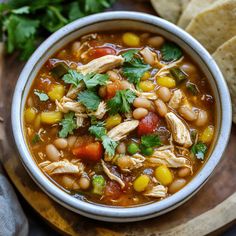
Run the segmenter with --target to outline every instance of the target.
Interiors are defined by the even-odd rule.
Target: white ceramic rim
[[[231,102],[228,89],[224,79],[217,65],[210,55],[201,44],[183,30],[168,22],[158,17],[152,16],[147,14],[134,12],[119,11],[115,12],[100,13],[77,20],[67,25],[51,35],[48,39],[44,41],[34,53],[29,60],[21,73],[16,86],[13,98],[11,115],[13,132],[15,141],[21,157],[21,161],[30,175],[41,188],[56,201],[65,207],[73,211],[88,217],[101,220],[117,222],[127,222],[140,220],[150,218],[162,214],[175,208],[193,195],[206,181],[214,170],[220,160],[227,145],[231,129],[232,115]],[[125,20],[132,20],[147,23],[162,28],[180,38],[193,49],[205,63],[215,79],[218,87],[217,88],[220,96],[222,117],[220,125],[220,132],[214,149],[210,158],[195,178],[185,187],[180,191],[173,195],[161,201],[145,205],[126,208],[106,206],[85,202],[71,196],[59,188],[49,180],[40,170],[31,156],[24,141],[24,137],[22,129],[21,112],[21,98],[32,67],[41,57],[48,48],[65,35],[77,29],[94,23],[120,19]]]

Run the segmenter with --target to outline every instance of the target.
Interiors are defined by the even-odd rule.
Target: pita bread
[[[176,23],[178,20],[183,11],[186,7],[190,0],[173,0],[169,1],[163,0],[151,0],[151,2],[154,8],[159,15],[163,18],[171,22]]]
[[[224,76],[228,84],[228,85],[231,95],[233,110],[233,122],[236,123],[236,36],[235,36],[226,42],[222,45],[213,53],[213,57],[216,61]]]
[[[189,33],[203,44],[207,50],[212,54],[218,47],[231,38],[236,34],[236,0],[225,0],[220,3],[215,4],[214,7],[209,8],[196,16],[190,23],[185,30]]]
[[[186,8],[180,17],[180,18],[177,24],[182,28],[186,28],[188,24],[189,24],[191,20],[201,12],[212,5],[214,3],[218,1],[219,0],[192,0],[187,6]]]

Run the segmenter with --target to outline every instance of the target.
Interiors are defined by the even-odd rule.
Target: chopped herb
[[[196,95],[200,93],[200,92],[196,84],[193,83],[188,81],[186,84],[186,87],[190,93],[191,92],[193,95]]]
[[[131,105],[136,97],[135,93],[130,90],[119,90],[121,91],[117,91],[116,94],[112,99],[108,100],[107,105],[109,109],[109,113],[111,114],[115,114],[120,112],[123,113],[128,113],[130,110],[130,103]]]
[[[79,93],[78,97],[78,101],[82,103],[86,108],[93,111],[97,110],[98,107],[100,102],[101,102],[101,100],[95,92],[87,90],[84,91]]]
[[[151,135],[146,135],[141,137],[141,144],[146,147],[148,148],[151,147],[156,147],[161,145],[161,142],[159,136],[154,134],[149,134]]]
[[[59,137],[64,138],[68,136],[68,134],[73,134],[74,128],[75,130],[77,126],[76,125],[75,113],[74,112],[70,112],[64,115],[64,119],[60,122],[60,125],[62,125],[62,128],[60,132],[59,133]]]
[[[47,94],[43,92],[37,91],[39,90],[34,90],[34,94],[38,96],[41,102],[42,101],[47,101],[49,98]]]
[[[161,49],[162,57],[163,60],[168,62],[177,60],[181,58],[183,54],[182,51],[182,50],[177,44],[170,42],[168,42],[164,44]]]
[[[136,84],[138,84],[141,78],[146,71],[147,71],[152,67],[148,64],[145,64],[141,59],[135,56],[137,54],[138,50],[130,50],[122,54],[125,60],[125,62],[123,66],[123,75],[127,78],[129,82]]]
[[[73,84],[76,88],[83,79],[83,75],[74,70],[68,70],[68,73],[63,76],[62,79],[65,83],[69,84]]]
[[[40,141],[41,141],[40,135],[37,133],[33,136],[32,141],[32,143],[35,144],[39,142]]]
[[[60,78],[66,74],[68,72],[69,68],[65,63],[59,63],[57,64],[52,68],[50,72],[51,72],[54,77]]]
[[[191,151],[196,157],[196,158],[200,160],[204,160],[204,158],[208,148],[207,147],[204,143],[200,142],[198,142],[198,143],[192,146]]]
[[[117,147],[118,143],[116,142],[106,135],[107,131],[105,127],[104,126],[104,122],[98,122],[98,123],[93,125],[89,128],[89,132],[97,138],[101,140],[104,148],[109,156],[114,156],[116,147]]]
[[[114,0],[85,0],[81,1],[77,0],[68,1],[64,0],[13,0],[0,2],[0,13],[1,39],[5,39],[7,52],[11,53],[16,50],[20,50],[20,59],[25,60],[34,52],[38,44],[51,33],[57,30],[68,23],[74,20],[90,14],[99,12],[111,6]]]
[[[181,69],[177,68],[171,68],[170,71],[171,75],[173,76],[177,83],[178,84],[179,84],[188,78],[187,77],[187,76]]]
[[[88,89],[91,89],[97,86],[98,85],[106,85],[106,83],[108,80],[108,75],[106,74],[86,74],[88,75],[84,76],[83,80],[85,84]]]

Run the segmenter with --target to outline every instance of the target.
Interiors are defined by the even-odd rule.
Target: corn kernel
[[[144,92],[149,92],[154,90],[155,86],[152,81],[141,81],[139,84],[139,88]]]
[[[214,134],[214,126],[210,125],[209,126],[205,128],[205,129],[200,137],[200,138],[199,140],[204,143],[210,143],[212,141]]]
[[[52,111],[48,111],[46,112],[42,112],[41,115],[41,122],[45,123],[46,124],[54,124],[59,122],[60,120],[61,122],[62,117],[62,113],[60,112]]]
[[[157,83],[160,87],[161,86],[169,88],[174,88],[176,86],[176,82],[173,78],[169,77],[165,76],[167,77],[158,77],[157,79]]]
[[[127,32],[128,33],[124,33],[122,37],[123,42],[128,46],[133,47],[138,47],[140,44],[140,39],[137,35],[133,33]]]
[[[142,81],[148,80],[151,76],[151,73],[148,71],[146,71],[141,78]]]
[[[135,190],[135,191],[140,192],[144,191],[147,187],[150,181],[150,180],[149,176],[145,175],[140,175],[138,178],[137,177],[133,183],[133,186]]]
[[[38,111],[34,108],[27,108],[25,111],[24,115],[25,117],[25,121],[28,123],[32,123],[34,120],[36,116],[37,112]]]
[[[55,86],[54,84],[52,88],[48,93],[48,95],[52,101],[59,100],[63,97],[65,93],[65,89],[63,85],[57,84]]]
[[[110,129],[117,125],[121,123],[122,119],[122,118],[119,114],[115,114],[117,115],[109,116],[106,120],[106,128],[109,129]]]
[[[173,181],[173,177],[171,172],[168,167],[167,167],[163,165],[160,166],[155,169],[155,177],[161,184],[165,186],[169,185]]]

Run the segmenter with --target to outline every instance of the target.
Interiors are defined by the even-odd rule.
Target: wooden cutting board
[[[151,236],[160,235],[184,235],[199,236],[209,234],[219,234],[219,229],[225,228],[230,224],[235,223],[236,215],[236,125],[233,126],[229,143],[222,161],[218,166],[214,174],[204,187],[198,193],[182,206],[171,212],[159,217],[153,219],[140,222],[122,224],[112,223],[106,223],[88,219],[72,212],[59,205],[42,192],[32,180],[26,172],[19,159],[11,132],[10,116],[11,102],[14,89],[18,76],[24,64],[17,61],[16,55],[3,57],[4,67],[3,74],[0,73],[0,116],[4,117],[4,122],[0,122],[0,147],[4,147],[2,152],[0,148],[0,157],[3,161],[4,166],[10,178],[16,187],[30,205],[53,227],[64,234],[90,236],[96,235],[101,236],[119,236],[123,235],[142,236],[147,235]],[[155,14],[149,2],[144,0],[134,1],[123,0],[118,2],[113,8],[115,10],[131,10],[142,11]]]

